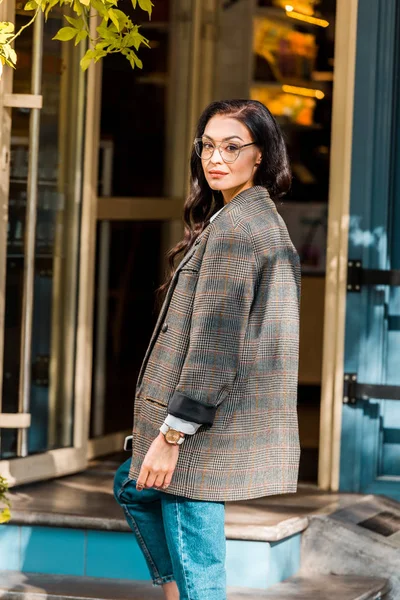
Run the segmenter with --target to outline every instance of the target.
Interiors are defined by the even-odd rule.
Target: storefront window
[[[279,0],[259,0],[253,24],[253,73],[251,89],[251,97],[264,103],[279,121],[284,133],[289,152],[293,174],[292,190],[280,207],[301,258],[303,273],[324,273],[326,256],[327,208],[329,189],[329,174],[334,52],[335,10],[335,0],[294,0],[290,2]]]
[[[116,54],[105,57],[103,64],[102,91],[101,138],[112,142],[115,151],[113,159],[113,170],[111,186],[114,197],[124,196],[161,197],[165,195],[166,171],[166,153],[170,80],[169,58],[171,50],[170,14],[169,1],[155,3],[150,22],[147,13],[140,10],[134,10],[128,3],[124,10],[130,14],[134,23],[140,24],[142,35],[149,39],[150,47],[140,46],[140,57],[144,65],[143,71],[137,68],[133,69],[124,55]]]
[[[26,434],[21,431],[5,429],[1,431],[0,458],[10,458],[73,445],[74,366],[78,281],[78,257],[83,139],[84,91],[84,76],[79,67],[82,49],[52,39],[65,20],[61,12],[53,8],[44,27],[42,46],[42,83],[43,107],[40,113],[37,198],[33,296],[27,293],[24,283],[24,271],[27,267],[26,249],[27,211],[31,201],[27,191],[29,157],[32,152],[32,134],[29,129],[30,109],[13,109],[12,118],[7,255],[2,412],[21,413],[21,349],[30,337],[23,327],[23,314],[31,302],[33,310],[32,322],[29,409],[32,423]],[[32,28],[28,28],[15,42],[19,65],[14,74],[13,93],[31,93],[31,76],[34,41]],[[15,16],[17,29],[31,18],[18,4]],[[21,435],[26,435],[25,444],[21,443]]]

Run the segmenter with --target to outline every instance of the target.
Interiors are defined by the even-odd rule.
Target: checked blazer
[[[164,492],[195,499],[215,501],[233,501],[296,491],[300,451],[297,414],[297,399],[301,271],[299,258],[284,223],[266,189],[260,185],[238,193],[202,232],[178,265],[171,281],[140,370],[135,391],[132,462],[129,477],[137,480],[144,457],[168,413],[201,424],[200,428],[180,446],[178,460],[170,485]]]

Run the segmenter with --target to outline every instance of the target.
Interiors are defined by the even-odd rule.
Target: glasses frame
[[[216,144],[210,140],[210,143],[212,143],[214,147],[214,149],[210,157],[208,158],[204,158],[200,156],[199,155],[196,148],[196,143],[200,142],[203,143],[203,138],[195,138],[193,143],[195,150],[197,156],[203,161],[211,159],[216,149],[218,149],[218,151],[223,161],[227,163],[232,163],[237,160],[243,148],[256,144],[253,142],[249,143],[239,146],[239,151],[236,157],[232,160],[226,160],[221,153],[219,149],[222,144],[227,142],[227,140],[223,140],[218,144]]]

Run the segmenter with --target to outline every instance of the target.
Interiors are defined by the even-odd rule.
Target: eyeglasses
[[[217,145],[209,140],[204,140],[201,138],[196,138],[194,141],[194,147],[197,155],[203,160],[209,160],[213,156],[215,149],[218,149],[221,156],[224,162],[234,162],[238,157],[242,149],[255,144],[255,142],[242,145],[228,141],[224,141]]]

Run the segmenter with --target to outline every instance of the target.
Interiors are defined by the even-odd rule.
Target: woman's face
[[[257,146],[251,145],[241,149],[239,156],[232,162],[225,162],[221,156],[219,149],[215,148],[211,158],[201,161],[206,179],[211,189],[221,191],[223,194],[225,203],[229,202],[237,193],[253,186],[253,180],[257,165],[261,160],[261,152]],[[231,142],[232,146],[241,146],[253,142],[249,130],[243,123],[232,117],[221,115],[216,115],[207,122],[202,138],[204,143],[211,141],[214,145],[218,145],[222,142]]]

